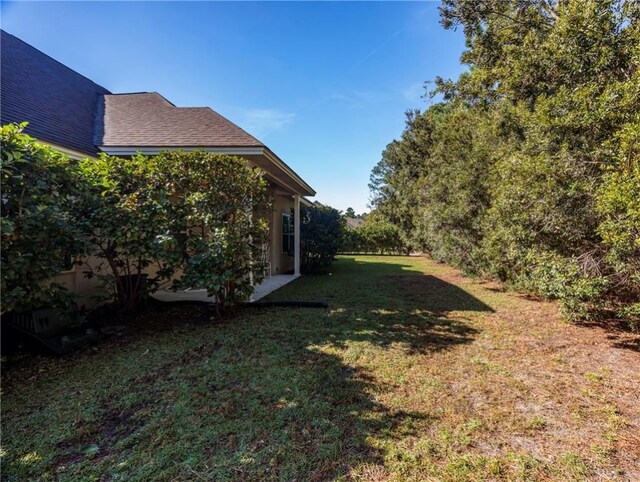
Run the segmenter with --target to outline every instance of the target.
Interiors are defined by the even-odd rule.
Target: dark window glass
[[[292,217],[290,214],[282,214],[282,250],[283,254],[287,254],[292,255],[294,251],[294,227]]]

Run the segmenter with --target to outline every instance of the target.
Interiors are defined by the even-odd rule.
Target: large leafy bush
[[[78,182],[78,174],[72,161],[66,156],[47,146],[38,143],[22,131],[26,124],[18,125],[5,125],[0,129],[2,189],[0,226],[2,244],[1,255],[1,272],[2,312],[27,310],[53,305],[65,310],[70,308],[71,294],[62,286],[50,280],[69,264],[71,257],[86,252],[87,246],[79,231],[77,222],[72,213],[78,198],[82,193],[82,184]]]
[[[182,272],[175,282],[175,288],[205,288],[215,299],[220,312],[248,299],[253,290],[253,284],[260,282],[264,276],[265,270],[261,254],[268,235],[268,224],[266,216],[268,209],[267,184],[260,169],[251,166],[246,160],[237,157],[200,152],[171,151],[162,153],[154,159],[153,189],[165,192],[171,202],[168,206],[167,220],[170,224],[166,243],[176,243],[178,252],[183,254]]]
[[[260,281],[264,273],[260,254],[268,229],[265,218],[260,216],[266,205],[266,184],[261,171],[250,166],[247,161],[239,158],[202,152],[167,151],[153,157],[140,155],[127,159],[109,156],[82,162],[81,167],[85,181],[93,187],[79,215],[89,238],[95,247],[95,254],[102,262],[87,272],[88,276],[99,275],[113,288],[111,292],[125,311],[133,310],[146,293],[163,285],[179,289],[193,288],[206,290],[214,298],[219,313],[247,299],[253,290],[253,284]]]
[[[103,155],[97,159],[86,159],[79,164],[82,180],[88,186],[76,212],[76,218],[86,238],[92,245],[92,253],[99,262],[90,257],[85,274],[89,277],[99,276],[107,290],[102,301],[116,299],[122,311],[130,311],[136,308],[148,292],[158,287],[161,282],[168,280],[182,260],[168,240],[173,239],[169,232],[171,224],[170,202],[167,190],[153,185],[152,180],[156,174],[156,164],[155,159],[140,155],[128,159]]]
[[[327,206],[301,206],[300,240],[301,246],[301,270],[305,273],[320,273],[330,267],[338,251],[345,227],[345,222],[339,211]]]
[[[73,256],[78,261],[84,256],[87,277],[100,277],[108,289],[101,301],[115,300],[122,311],[133,311],[148,292],[172,281],[175,288],[204,288],[214,297],[219,313],[247,299],[265,272],[261,254],[268,232],[266,184],[262,172],[240,158],[197,152],[166,152],[154,157],[136,156],[126,159],[108,156],[76,162],[22,133],[22,126],[9,125],[2,128],[2,287],[2,311],[27,310],[53,304],[68,310],[72,295],[53,281]]]

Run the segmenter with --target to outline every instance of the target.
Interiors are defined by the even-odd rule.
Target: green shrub
[[[91,186],[77,215],[87,237],[94,246],[94,255],[102,261],[85,273],[89,276],[99,276],[110,288],[111,298],[115,298],[123,311],[132,311],[147,293],[170,281],[175,289],[202,288],[215,298],[219,314],[247,299],[253,290],[253,283],[261,281],[265,269],[260,263],[260,253],[268,228],[266,220],[256,214],[266,205],[266,184],[261,171],[250,166],[247,161],[239,158],[201,152],[170,151],[151,157],[140,155],[127,159],[103,155],[100,159],[83,161],[80,165],[84,181]]]
[[[361,228],[352,229],[345,226],[340,242],[338,250],[340,253],[349,254],[372,252]]]
[[[365,223],[361,230],[366,243],[371,250],[380,254],[408,254],[408,250],[405,245],[400,229],[396,226],[390,223],[378,222],[372,222],[370,223]]]
[[[362,227],[353,229],[345,229],[344,233],[340,242],[339,251],[346,254],[366,253],[381,254],[408,254],[410,249],[405,242],[399,227],[389,222],[381,222],[374,219],[368,219]]]
[[[268,235],[268,222],[263,214],[268,206],[266,183],[262,170],[253,167],[245,160],[241,158],[198,151],[194,152],[171,151],[159,154],[155,159],[153,190],[164,190],[172,202],[167,205],[170,224],[167,238],[169,243],[177,243],[177,251],[183,255],[182,272],[173,285],[177,288],[205,288],[210,296],[215,296],[218,312],[223,312],[247,300],[253,291],[253,284],[261,281],[266,270],[261,260],[261,252]]]
[[[640,332],[640,303],[635,303],[620,307],[619,307],[616,314],[620,319],[624,321],[635,331]]]
[[[337,210],[330,207],[302,206],[301,211],[300,239],[301,247],[301,269],[303,273],[317,274],[327,270],[334,260],[339,248],[345,228],[345,221]]]
[[[585,267],[580,259],[571,259],[552,253],[539,253],[532,250],[527,255],[524,265],[528,269],[519,275],[515,282],[516,287],[531,292],[537,293],[547,298],[560,300],[563,312],[568,318],[576,320],[590,319],[598,313],[598,301],[608,287],[608,281],[606,277],[595,274],[587,274]]]
[[[97,159],[87,159],[78,163],[22,133],[23,126],[9,125],[2,127],[2,216],[0,225],[2,238],[2,311],[27,310],[53,304],[68,309],[72,294],[50,280],[61,272],[69,256],[93,255],[87,259],[85,276],[99,277],[108,288],[105,300],[116,300],[123,311],[132,311],[149,291],[180,274],[174,281],[175,288],[203,288],[215,297],[219,313],[249,298],[255,284],[263,278],[265,269],[260,255],[269,230],[264,214],[268,207],[265,181],[261,170],[251,167],[245,159],[201,152],[165,152],[152,158],[140,155],[127,159],[104,155]]]
[[[597,230],[607,248],[605,258],[608,268],[607,272],[613,288],[608,295],[615,305],[618,315],[628,319],[629,323],[639,330],[638,308],[640,297],[640,120],[626,126],[615,139],[617,146],[617,162],[608,169],[596,197],[597,208],[602,220]]]
[[[92,245],[92,253],[99,261],[94,264],[88,264],[84,274],[90,278],[97,276],[106,289],[99,301],[116,300],[123,311],[133,311],[149,292],[157,288],[162,281],[168,280],[182,260],[174,255],[166,238],[171,225],[169,194],[166,190],[153,185],[151,181],[156,168],[154,159],[141,155],[127,159],[104,155],[97,159],[87,159],[79,163],[83,181],[88,187],[76,212],[76,217],[84,235]]]
[[[0,130],[2,191],[0,231],[2,240],[1,259],[1,272],[2,312],[28,310],[52,305],[68,311],[71,301],[71,294],[62,286],[50,281],[61,272],[72,256],[82,254],[87,250],[87,246],[79,232],[76,220],[72,213],[76,201],[82,190],[74,163],[66,156],[47,146],[38,143],[23,132],[26,123],[19,126],[14,124],[3,126]]]

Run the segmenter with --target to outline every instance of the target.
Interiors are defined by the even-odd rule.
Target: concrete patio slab
[[[207,295],[206,289],[193,289],[182,291],[159,290],[151,295],[157,300],[166,302],[183,301],[214,302],[214,298]],[[254,292],[249,301],[254,302],[264,297],[294,280],[301,275],[284,275],[280,274],[265,278],[260,284],[255,287]]]
[[[300,277],[300,275],[291,275],[279,274],[277,275],[273,275],[264,279],[261,283],[256,286],[253,294],[250,299],[250,302],[254,302],[264,297]]]

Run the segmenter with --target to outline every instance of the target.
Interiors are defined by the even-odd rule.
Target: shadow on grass
[[[364,342],[374,346],[386,348],[393,346],[403,349],[407,354],[426,354],[448,349],[456,345],[470,343],[475,337],[478,330],[461,321],[452,320],[442,316],[436,317],[429,312],[421,310],[405,311],[400,310],[392,311],[384,309],[377,310],[373,309],[368,314],[361,316],[355,313],[350,326],[341,328],[341,336],[332,337],[331,343],[338,347],[344,347],[353,342]],[[340,317],[349,316],[349,311],[340,312]]]
[[[637,332],[633,332],[629,324],[621,320],[608,319],[610,320],[598,320],[581,322],[580,325],[591,329],[599,329],[607,332],[606,338],[611,341],[611,346],[615,348],[619,348],[633,351],[640,352],[640,337]]]
[[[398,289],[398,296],[408,302],[416,305],[425,310],[438,314],[445,314],[452,311],[492,312],[495,310],[457,286],[444,281],[434,276],[413,273],[409,274],[390,275],[390,280]]]
[[[410,271],[398,261],[364,263],[353,259],[341,259],[331,276],[305,278],[272,295],[271,299],[328,299],[330,310],[269,308],[261,311],[247,310],[241,316],[213,326],[199,326],[182,335],[166,334],[160,342],[177,346],[192,342],[192,349],[179,351],[141,373],[124,346],[109,356],[131,358],[131,367],[117,374],[126,380],[119,390],[104,395],[98,387],[115,375],[96,372],[87,367],[82,376],[95,378],[91,389],[99,396],[99,408],[84,419],[74,421],[75,431],[70,434],[65,426],[45,427],[59,435],[55,444],[36,447],[23,442],[22,453],[50,451],[42,463],[21,467],[16,431],[37,439],[41,426],[31,425],[27,416],[6,425],[8,452],[17,455],[4,460],[8,475],[35,477],[45,472],[62,474],[69,479],[98,477],[138,479],[265,480],[329,480],[366,467],[382,470],[384,443],[425,432],[436,415],[427,412],[391,408],[380,403],[378,395],[393,390],[375,371],[357,362],[357,350],[369,350],[369,356],[380,356],[388,373],[401,379],[405,357],[442,351],[472,342],[479,331],[462,321],[446,318],[447,311],[491,311],[489,307],[457,287],[433,277]],[[57,403],[77,404],[72,389],[64,400],[48,400],[41,410],[54,410]],[[97,453],[87,455],[87,448],[96,446]],[[90,358],[75,362],[91,364]]]

